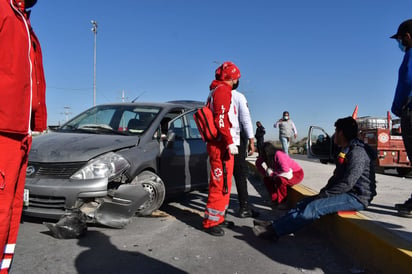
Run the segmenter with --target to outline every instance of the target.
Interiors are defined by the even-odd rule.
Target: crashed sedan
[[[118,228],[124,227],[134,215],[147,216],[159,208],[167,197],[195,190],[208,188],[208,165],[206,148],[193,118],[193,113],[203,103],[191,101],[174,101],[165,103],[124,103],[100,105],[85,111],[53,131],[33,138],[26,175],[26,184],[23,214],[36,217],[58,219],[65,214],[79,210],[87,217],[87,221]]]

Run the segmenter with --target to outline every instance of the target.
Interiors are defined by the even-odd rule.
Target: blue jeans
[[[273,226],[278,236],[281,236],[296,232],[296,231],[318,219],[322,216],[340,211],[357,211],[362,210],[366,207],[350,194],[344,193],[332,197],[315,199],[316,196],[308,197],[299,202],[295,208],[290,210],[287,214],[278,219],[273,222]]]
[[[281,141],[283,151],[287,154],[288,154],[288,152],[289,142],[288,137],[280,137],[280,143]]]

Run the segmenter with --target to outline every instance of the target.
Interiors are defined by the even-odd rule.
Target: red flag
[[[357,117],[358,111],[358,106],[357,104],[353,112],[352,117],[354,119],[358,118]]]

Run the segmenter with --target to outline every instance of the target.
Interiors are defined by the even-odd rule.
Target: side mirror
[[[173,146],[173,142],[174,144],[176,134],[172,131],[169,130],[167,135],[166,138],[162,139],[165,141],[165,147],[169,147]]]

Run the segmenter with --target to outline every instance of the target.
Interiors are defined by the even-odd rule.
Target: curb
[[[370,271],[374,273],[411,273],[412,269],[412,243],[405,241],[404,239],[379,225],[372,219],[359,212],[339,212],[339,213],[322,217],[321,219],[314,222],[315,227],[328,235],[332,242],[340,248],[347,254],[361,263]],[[297,202],[305,197],[317,194],[318,193],[306,186],[302,183],[289,188],[288,194],[288,200],[291,206],[295,206]],[[257,173],[255,165],[248,162],[255,173]]]

